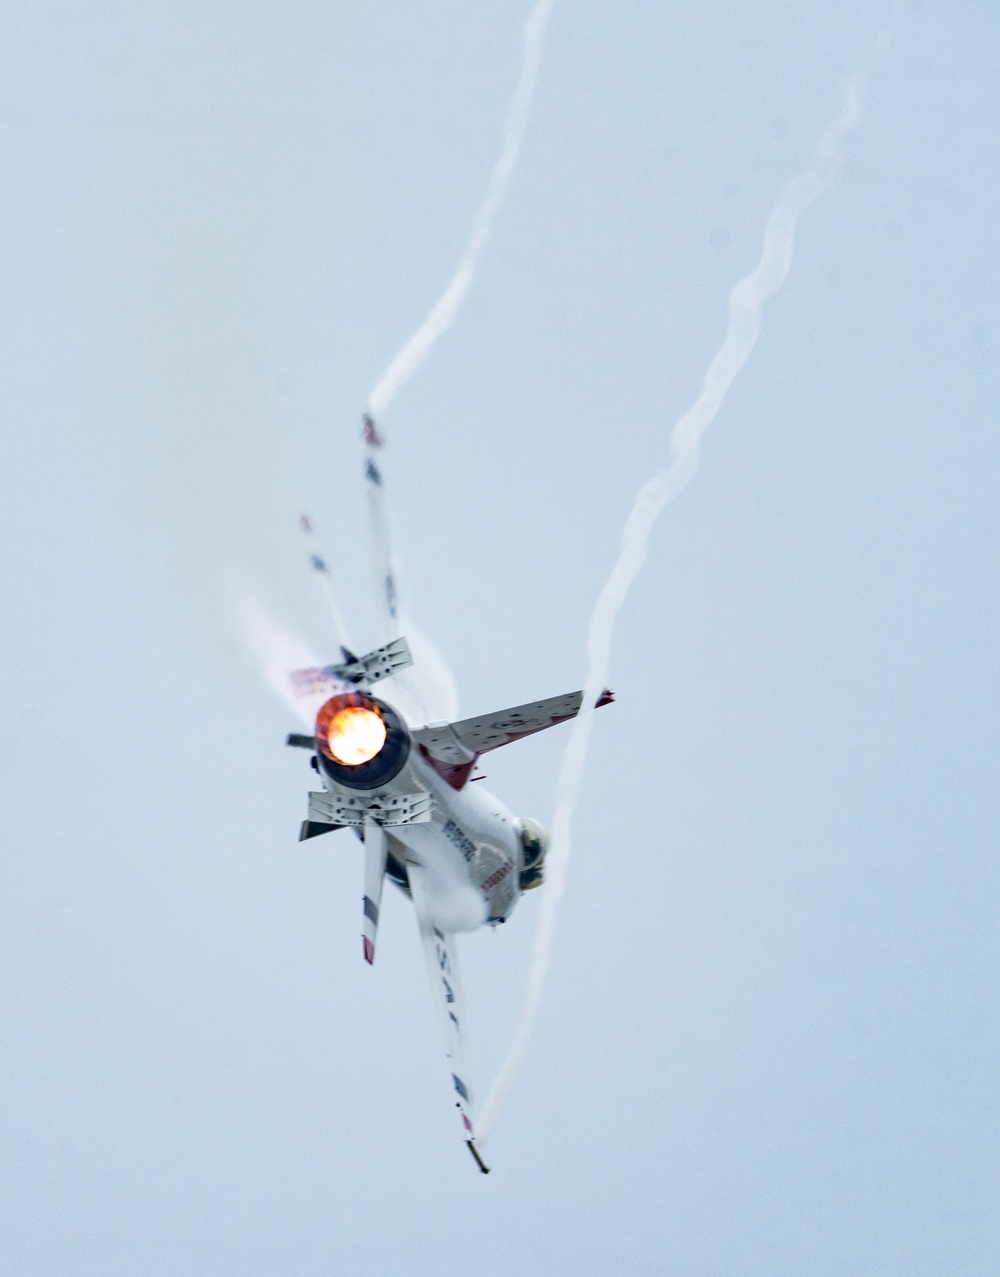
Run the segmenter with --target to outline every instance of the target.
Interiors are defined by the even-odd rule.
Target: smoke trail
[[[396,690],[402,692],[413,720],[457,715],[457,693],[454,678],[440,654],[421,636],[416,635],[398,597],[399,565],[392,551],[381,472],[375,454],[382,445],[375,421],[421,364],[437,340],[452,323],[469,290],[481,254],[491,236],[496,213],[505,194],[523,142],[539,71],[543,36],[554,0],[536,0],[524,28],[521,72],[508,108],[501,153],[492,171],[487,194],[474,219],[469,242],[453,276],[416,333],[405,343],[369,395],[364,421],[366,490],[368,494],[370,533],[378,593],[384,609],[383,620],[387,642],[402,632],[409,635],[415,660],[414,668],[393,680]]]
[[[843,85],[840,112],[816,145],[810,165],[782,189],[765,229],[763,249],[757,268],[738,283],[729,294],[729,326],[723,343],[708,367],[699,397],[677,422],[671,436],[672,463],[641,486],[623,532],[618,558],[594,608],[588,631],[588,666],[582,711],[573,724],[558,781],[550,851],[546,860],[546,889],[541,904],[526,995],[512,1045],[493,1085],[478,1126],[478,1140],[484,1142],[526,1053],[550,961],[558,904],[564,892],[572,845],[572,818],[583,773],[593,725],[593,708],[606,682],[615,619],[644,561],[650,532],[661,511],[689,483],[697,468],[699,440],[716,416],[728,391],[749,356],[760,333],[763,303],[782,286],[790,269],[798,220],[807,207],[837,180],[843,164],[839,144],[862,120],[862,90],[874,56],[886,48],[892,27],[868,48],[858,67]]]
[[[369,396],[368,413],[377,418],[423,361],[436,341],[450,325],[467,294],[482,251],[491,236],[496,212],[505,194],[522,145],[539,70],[542,41],[553,0],[537,0],[527,20],[523,35],[524,52],[520,77],[509,106],[501,154],[494,167],[486,197],[475,218],[469,243],[450,282],[417,331],[397,354]]]

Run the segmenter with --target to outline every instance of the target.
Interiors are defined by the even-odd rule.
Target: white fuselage
[[[505,805],[479,782],[469,782],[460,790],[453,789],[414,751],[404,772],[412,770],[416,784],[432,793],[431,819],[428,823],[398,826],[392,830],[393,838],[407,848],[408,860],[431,870],[440,865],[446,876],[456,878],[470,886],[483,902],[485,913],[481,921],[502,922],[510,915],[519,896],[518,880],[521,867],[521,845],[517,821]]]
[[[507,920],[520,894],[519,879],[523,857],[519,823],[505,805],[476,781],[468,781],[456,791],[422,755],[414,742],[402,770],[387,783],[363,792],[366,799],[384,800],[422,792],[431,796],[430,818],[413,823],[393,824],[386,829],[394,857],[405,860],[405,867],[420,874],[424,890],[434,908],[438,926],[451,933]],[[325,789],[350,799],[359,793],[340,785],[325,772],[321,772]]]

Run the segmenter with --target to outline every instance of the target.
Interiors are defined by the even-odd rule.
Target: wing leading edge
[[[474,1143],[474,1130],[471,1115],[472,1097],[465,1070],[463,1033],[464,1017],[464,1002],[454,936],[443,932],[433,921],[426,886],[420,866],[411,864],[408,869],[413,900],[431,988],[444,1035],[446,1056],[449,1064],[456,1106],[461,1120],[464,1140],[482,1172],[489,1173]]]
[[[462,789],[479,755],[573,718],[578,714],[582,703],[583,692],[577,692],[533,702],[448,724],[427,725],[411,733],[421,752],[454,789]],[[595,708],[612,703],[614,698],[610,690],[606,688],[596,702]]]

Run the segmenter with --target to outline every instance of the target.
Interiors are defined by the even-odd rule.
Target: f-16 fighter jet
[[[309,750],[322,787],[310,793],[299,840],[350,828],[364,843],[364,878],[361,926],[363,960],[374,963],[384,882],[387,877],[412,900],[434,995],[438,1006],[463,1137],[482,1172],[487,1171],[475,1143],[470,1088],[463,1061],[463,1003],[455,939],[455,932],[502,923],[510,916],[521,893],[543,884],[547,832],[535,820],[516,817],[475,779],[474,770],[480,755],[575,717],[582,705],[579,691],[454,722],[412,722],[392,700],[392,691],[376,697],[371,689],[388,679],[387,686],[413,664],[405,636],[401,636],[359,658],[345,646],[341,663],[295,672],[293,682],[308,694],[325,694],[312,735],[291,734],[286,743]],[[366,418],[367,479],[377,490],[373,511],[374,543],[389,627],[397,623],[397,593],[387,547],[380,474],[371,453],[382,444],[373,422]],[[605,690],[596,705],[608,705],[613,695]]]

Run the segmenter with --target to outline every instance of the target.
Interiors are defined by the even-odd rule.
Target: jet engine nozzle
[[[401,771],[407,760],[410,748],[410,735],[402,719],[388,704],[362,692],[338,694],[326,701],[318,712],[315,727],[315,738],[321,769],[332,780],[351,789],[372,790],[388,783]]]

